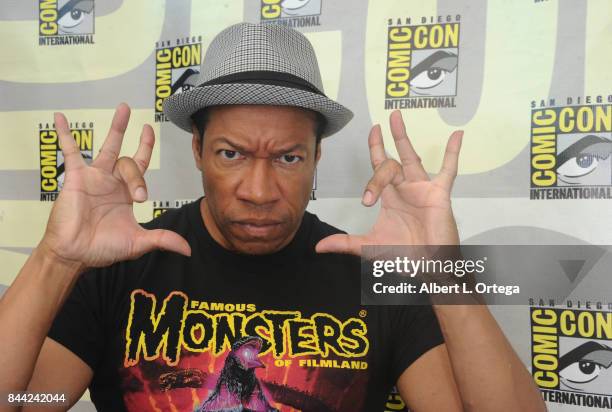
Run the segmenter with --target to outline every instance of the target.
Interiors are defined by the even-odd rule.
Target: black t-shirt
[[[270,255],[251,256],[232,253],[215,242],[205,228],[197,201],[166,213],[143,226],[148,229],[163,228],[177,232],[189,242],[193,253],[190,258],[170,252],[154,251],[132,261],[127,261],[83,273],[53,324],[48,336],[71,350],[93,369],[94,376],[89,389],[92,400],[99,411],[155,411],[159,410],[198,411],[289,411],[382,411],[389,391],[403,371],[427,350],[444,342],[438,324],[430,307],[381,307],[360,305],[360,261],[358,257],[339,254],[316,254],[313,248],[320,239],[340,231],[307,212],[293,240],[282,250]]]

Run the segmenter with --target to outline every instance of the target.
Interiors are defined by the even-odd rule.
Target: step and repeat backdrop
[[[429,173],[439,169],[446,140],[454,129],[466,131],[453,200],[462,240],[471,244],[570,245],[612,244],[612,75],[612,3],[607,0],[440,0],[436,1],[376,0],[3,0],[0,4],[0,248],[0,292],[7,288],[41,237],[53,202],[63,185],[64,167],[53,125],[53,111],[64,111],[84,157],[91,160],[104,140],[115,106],[123,100],[133,108],[122,154],[133,155],[143,123],[153,125],[157,139],[147,179],[150,201],[134,206],[138,219],[143,222],[202,195],[200,176],[193,162],[190,136],[170,123],[161,110],[164,99],[191,87],[184,80],[196,72],[213,36],[229,25],[243,21],[287,25],[305,33],[317,52],[326,95],[347,105],[356,115],[346,128],[323,143],[323,155],[316,174],[309,209],[331,223],[349,231],[366,231],[376,215],[376,208],[364,209],[359,200],[371,172],[366,138],[371,124],[381,123],[388,152],[397,157],[387,123],[392,110],[401,109],[415,147]],[[608,302],[581,297],[556,302],[533,296],[521,306],[490,307],[543,393],[551,412],[612,409],[612,293]],[[589,279],[585,269],[612,263],[604,260],[574,262],[569,281]],[[398,394],[390,394],[387,411],[405,410]],[[92,405],[85,396],[73,410],[90,410]]]

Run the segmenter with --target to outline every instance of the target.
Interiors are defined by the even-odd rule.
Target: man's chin
[[[252,243],[254,244],[242,244],[236,248],[236,252],[247,255],[258,255],[256,256],[268,255],[276,252],[281,249],[274,245],[258,244]]]
[[[289,234],[284,234],[280,227],[254,227],[247,225],[233,225],[231,232],[226,236],[234,251],[245,254],[258,255],[270,254],[278,251],[290,242]]]
[[[261,240],[256,240],[248,242],[240,241],[235,241],[232,243],[233,251],[241,254],[254,255],[266,255],[274,253],[280,250],[284,245],[278,242],[269,242]]]

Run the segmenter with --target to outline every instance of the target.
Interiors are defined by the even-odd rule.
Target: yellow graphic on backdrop
[[[596,198],[612,198],[612,105],[601,104],[595,105],[555,106],[556,99],[540,102],[532,101],[530,158],[531,168],[531,199],[573,199]]]
[[[446,99],[436,99],[428,96],[455,96],[456,90],[459,38],[459,23],[452,23],[428,25],[404,25],[402,20],[388,19],[388,33],[385,108],[390,109],[398,108],[429,107],[454,107],[454,100]],[[416,100],[394,100],[408,97],[424,97]],[[457,20],[461,17],[456,15]]]
[[[554,308],[531,307],[531,355],[532,373],[535,383],[539,386],[546,401],[581,406],[604,408],[612,408],[611,372],[612,358],[612,312]]]
[[[3,56],[5,64],[0,64],[0,80],[14,82],[41,83],[69,83],[105,79],[123,74],[143,64],[153,51],[152,46],[160,37],[165,16],[166,0],[132,0],[122,2],[120,7],[110,14],[95,17],[95,44],[81,45],[66,45],[59,47],[39,47],[39,20],[3,21],[0,25],[0,37],[12,41],[3,43]],[[31,53],[24,53],[24,50],[36,50]]]
[[[0,136],[0,142],[4,142],[3,149],[0,153],[0,170],[34,170],[39,169],[39,140],[36,136],[41,122],[52,124],[53,110],[45,111],[26,111],[0,112],[0,122],[3,126],[3,132]],[[138,145],[142,128],[145,123],[150,123],[153,116],[151,109],[132,109],[130,120],[123,140],[121,154],[131,156],[136,152]],[[62,110],[66,115],[69,121],[73,119],[86,119],[95,124],[101,141],[105,138],[115,109],[85,109],[83,110]],[[160,130],[158,124],[151,124],[157,138],[154,146],[149,169],[159,169]],[[14,139],[17,135],[20,139]]]
[[[65,167],[57,133],[50,124],[41,124],[39,125],[40,153],[40,172],[41,176],[40,187],[41,192],[40,197],[40,201],[51,201],[55,200],[63,185],[65,174]],[[93,153],[93,123],[82,123],[83,128],[72,128],[71,133],[82,155],[86,160],[91,161]]]
[[[188,39],[188,40],[199,42],[192,44],[183,44],[183,41],[179,39],[175,40],[178,45],[170,46],[170,41],[159,42],[155,52],[156,60],[156,64],[155,71],[156,75],[155,82],[155,122],[169,121],[163,113],[163,103],[165,99],[174,94],[187,91],[197,86],[196,81],[199,72],[202,55],[201,37]]]
[[[480,27],[485,27],[484,74],[477,110],[472,118],[463,124],[449,124],[440,115],[439,110],[425,109],[410,110],[404,113],[407,129],[427,171],[434,173],[439,170],[448,136],[456,129],[465,129],[460,164],[460,173],[479,173],[495,169],[512,160],[529,143],[529,124],[525,122],[525,105],[534,96],[542,96],[548,93],[553,68],[557,27],[557,2],[548,2],[546,7],[535,7],[531,2],[512,2],[496,0],[487,4],[487,22],[477,22]],[[388,47],[389,30],[388,19],[399,19],[412,18],[412,24],[424,18],[428,24],[446,24],[447,15],[439,16],[436,2],[384,2],[370,1],[368,6],[365,54],[366,87],[370,112],[373,123],[381,123],[386,149],[393,157],[398,158],[388,124],[388,113],[384,107],[386,84],[387,61],[384,57]],[[460,70],[458,80],[457,107],[442,110],[462,110],[459,105],[461,94],[471,92],[462,85]],[[462,16],[462,37],[468,31],[467,27],[470,23]],[[461,65],[469,66],[481,63],[465,61],[465,53]],[[521,16],[521,25],[507,16]],[[451,20],[456,18],[456,13],[449,12]],[[517,56],[517,49],[522,52]]]

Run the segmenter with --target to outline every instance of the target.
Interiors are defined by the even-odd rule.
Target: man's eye
[[[234,160],[239,158],[239,152],[233,150],[229,150],[223,149],[224,150],[220,150],[220,153],[223,158],[229,160]]]
[[[280,157],[280,161],[285,164],[294,164],[300,161],[301,159],[301,157],[296,155],[283,155]]]

